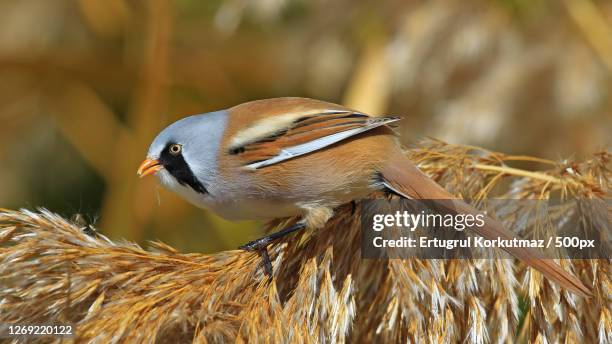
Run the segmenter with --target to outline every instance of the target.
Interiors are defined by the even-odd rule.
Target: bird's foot
[[[267,248],[264,248],[258,251],[262,259],[262,263],[264,268],[265,273],[271,281],[272,277],[273,269],[272,265],[271,260],[268,253]]]
[[[263,237],[256,240],[250,242],[239,247],[239,249],[241,249],[247,251],[255,251],[266,250],[268,245],[273,241],[268,238],[270,237]]]
[[[271,279],[273,270],[272,269],[272,265],[267,248],[267,245],[272,241],[267,239],[269,237],[265,237],[250,242],[238,248],[247,251],[258,252],[262,259],[262,262],[265,274]]]
[[[298,230],[305,229],[305,224],[298,222],[291,226],[279,231],[258,239],[250,242],[246,244],[239,247],[239,249],[258,252],[261,256],[264,269],[266,274],[270,279],[272,276],[272,264],[267,250],[267,246],[275,240],[287,235]]]

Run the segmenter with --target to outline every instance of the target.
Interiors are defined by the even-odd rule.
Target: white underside
[[[304,213],[304,209],[297,204],[285,202],[277,202],[259,199],[245,199],[237,195],[228,195],[224,193],[224,197],[218,197],[214,198],[207,194],[198,193],[191,188],[180,184],[165,170],[161,169],[156,175],[163,186],[176,193],[195,206],[212,211],[224,218],[230,220],[268,219],[301,215]]]

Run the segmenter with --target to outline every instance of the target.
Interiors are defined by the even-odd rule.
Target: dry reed
[[[233,341],[244,342],[363,342],[504,343],[516,341],[605,343],[612,341],[611,284],[608,260],[561,261],[562,265],[594,290],[594,296],[587,300],[574,296],[543,280],[539,274],[512,260],[360,260],[359,214],[361,204],[341,206],[326,228],[315,233],[306,232],[285,238],[270,249],[274,267],[274,278],[271,284],[263,274],[258,255],[237,250],[210,254],[183,254],[164,244],[155,241],[147,251],[133,243],[111,241],[89,227],[82,227],[48,211],[0,210],[0,323],[70,322],[76,325],[76,342],[121,343],[157,342],[161,343],[194,342],[209,343]],[[551,193],[560,192],[567,198],[609,198],[612,154],[604,150],[583,163],[555,163],[532,158],[493,153],[474,147],[449,145],[436,141],[427,141],[407,152],[424,170],[454,193],[473,198],[483,198],[489,194],[518,198],[547,198]],[[549,169],[539,172],[510,168],[505,163],[516,160],[543,164]],[[269,230],[292,220],[279,220],[270,224]],[[522,312],[520,302],[528,305]]]

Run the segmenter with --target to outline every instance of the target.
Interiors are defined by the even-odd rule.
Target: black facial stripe
[[[169,143],[160,155],[159,161],[170,174],[182,185],[190,187],[197,192],[205,194],[208,192],[204,186],[195,176],[187,163],[181,153],[174,155],[170,153],[169,148],[174,143]]]

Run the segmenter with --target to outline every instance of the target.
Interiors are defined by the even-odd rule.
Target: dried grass
[[[470,343],[526,341],[604,343],[612,341],[611,286],[609,260],[562,261],[563,265],[594,289],[594,296],[587,300],[562,291],[519,263],[511,260],[403,260],[377,261],[360,259],[359,215],[360,204],[342,206],[324,230],[290,236],[271,248],[274,270],[273,284],[262,273],[259,255],[237,250],[211,254],[183,254],[161,243],[152,243],[149,251],[128,242],[117,243],[48,211],[0,210],[0,322],[29,323],[59,321],[76,323],[78,342],[161,342],[294,342],[399,342]],[[542,198],[559,191],[569,198],[609,197],[612,155],[604,150],[582,164],[567,162],[561,164],[488,152],[474,147],[448,145],[437,141],[427,141],[407,153],[425,170],[450,190],[465,197],[484,197],[490,192],[507,197]],[[534,161],[548,166],[545,172],[532,172],[506,167],[506,162],[515,160]],[[518,327],[521,300],[528,303],[524,321]],[[278,220],[269,227],[283,224]]]

